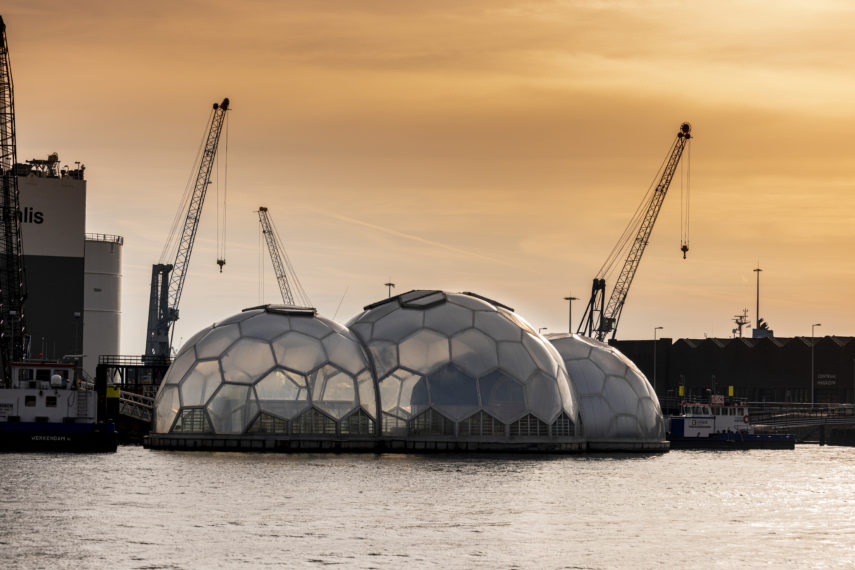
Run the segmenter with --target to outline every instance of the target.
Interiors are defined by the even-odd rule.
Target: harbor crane
[[[151,286],[146,341],[145,356],[165,359],[170,356],[171,349],[172,323],[178,319],[179,313],[178,308],[199,222],[207,191],[222,129],[229,106],[229,98],[224,98],[221,103],[214,103],[193,187],[189,196],[188,205],[174,261],[170,264],[162,263],[154,264],[152,268]],[[166,245],[172,242],[175,235],[174,230],[177,226],[173,226],[173,231]],[[218,264],[222,267],[224,260],[218,258]]]
[[[19,193],[16,169],[17,164],[14,101],[14,93],[5,23],[0,16],[0,34],[2,41],[0,48],[0,175],[2,179],[2,189],[0,195],[0,364],[4,382],[11,378],[10,362],[24,358],[26,344],[23,308],[26,295],[21,228],[19,217]]]
[[[258,215],[262,233],[265,239],[284,305],[310,307],[311,303],[300,283],[287,256],[283,243],[270,219],[268,207],[261,206],[258,211]],[[293,281],[293,287],[288,277],[289,273]],[[286,273],[286,265],[288,270]]]
[[[682,123],[665,161],[658,183],[652,191],[647,194],[607,260],[594,279],[590,299],[577,331],[578,333],[597,338],[602,342],[610,333],[612,340],[615,336],[620,318],[629,290],[664,200],[675,174],[684,150],[692,137],[690,123]],[[606,275],[612,268],[620,255],[629,246],[629,251],[608,302],[605,304]],[[683,213],[685,223],[681,243],[681,249],[684,260],[688,251],[688,212],[685,205]],[[630,237],[634,233],[634,237],[630,242]]]

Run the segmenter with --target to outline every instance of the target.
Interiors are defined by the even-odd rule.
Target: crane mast
[[[604,303],[605,291],[605,280],[601,274],[594,279],[591,298],[579,326],[578,332],[595,337],[602,342],[609,333],[614,338],[627,295],[667,193],[686,145],[691,138],[691,127],[689,123],[683,123],[671,148],[659,181],[653,192],[630,247],[629,252],[607,303]],[[684,258],[688,248],[686,241],[681,246]],[[596,314],[600,315],[598,323],[594,323]]]
[[[0,16],[0,33],[2,41],[0,48],[0,170],[2,174],[2,190],[0,196],[0,268],[0,356],[4,381],[9,378],[11,361],[23,357],[25,343],[24,334],[23,304],[26,294],[20,221],[18,217],[19,199],[16,170],[17,161],[14,104],[14,93],[5,23]]]
[[[170,354],[171,336],[171,324],[178,319],[178,308],[189,262],[211,174],[226,113],[229,107],[229,99],[225,98],[222,102],[213,104],[213,110],[206,138],[182,230],[175,259],[172,264],[153,264],[146,344],[146,356],[167,358]]]
[[[261,206],[258,211],[259,221],[268,249],[273,267],[284,304],[294,306],[298,304],[293,290],[288,278],[285,266],[288,265],[295,283],[296,292],[302,304],[306,306],[310,305],[308,298],[301,286],[288,262],[283,245],[269,217],[268,208]]]

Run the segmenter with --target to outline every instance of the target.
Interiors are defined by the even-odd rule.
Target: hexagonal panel
[[[254,383],[263,374],[275,366],[274,357],[269,342],[248,338],[240,338],[222,355],[221,360],[224,378],[226,382],[243,383]]]
[[[449,417],[458,421],[472,414],[479,408],[477,387],[475,379],[459,368],[453,365],[445,365],[427,376],[431,404],[438,410]]]
[[[378,378],[381,378],[393,370],[398,367],[398,353],[397,344],[386,341],[374,341],[368,346],[372,356]]]
[[[500,367],[516,379],[524,383],[537,368],[530,354],[520,342],[498,342],[498,362]]]
[[[472,328],[453,336],[451,340],[451,356],[454,363],[473,376],[479,376],[485,374],[498,367],[498,354],[495,341],[479,330]]]
[[[275,369],[256,384],[255,389],[260,408],[264,412],[284,419],[291,420],[297,417],[311,405],[308,399],[308,390],[305,377],[283,369]]]
[[[529,352],[539,369],[553,376],[556,372],[557,363],[546,346],[546,341],[526,331],[523,335],[523,344]]]
[[[578,339],[578,335],[566,336],[557,336],[549,335],[548,339],[557,349],[564,360],[583,359],[588,359],[592,348],[586,343]]]
[[[239,434],[243,432],[252,418],[249,414],[254,409],[248,403],[249,386],[243,386],[224,384],[217,392],[208,404],[207,408],[215,433],[220,434]]]
[[[181,384],[180,389],[183,406],[203,406],[223,381],[218,360],[197,361]]]
[[[626,365],[610,348],[606,350],[592,350],[590,359],[608,375],[623,376],[627,369]]]
[[[304,376],[285,370],[277,368],[259,380],[255,387],[257,396],[259,400],[262,404],[267,401],[308,401],[308,389],[306,379]]]
[[[192,350],[188,350],[172,362],[162,383],[166,385],[177,384],[179,383],[196,360],[196,356]]]
[[[660,407],[649,398],[644,398],[639,400],[636,415],[641,433],[642,437],[649,439],[661,440],[665,440],[664,428],[664,424]]]
[[[270,341],[290,330],[290,318],[285,316],[264,312],[240,323],[240,330],[242,335]]]
[[[590,360],[586,359],[582,360],[575,360],[566,362],[565,364],[570,376],[571,381],[578,395],[597,394],[601,394],[604,386],[605,378],[605,373]]]
[[[340,419],[347,413],[355,409],[358,405],[355,379],[345,372],[331,366],[325,366],[308,376],[311,395],[313,404],[327,412],[336,419]]]
[[[317,339],[322,339],[333,332],[324,322],[316,318],[309,316],[290,316],[290,324],[293,331],[300,332]]]
[[[559,392],[555,379],[548,376],[541,371],[537,371],[530,379],[525,388],[528,409],[537,417],[548,424],[551,424],[561,409],[561,404]]]
[[[304,373],[308,373],[327,361],[327,355],[320,341],[305,334],[292,331],[283,335],[272,342],[272,346],[276,361],[282,366]]]
[[[240,332],[237,324],[233,324],[215,328],[197,343],[196,351],[199,359],[219,357],[233,342],[239,338]]]
[[[430,399],[427,381],[423,376],[412,374],[402,378],[401,388],[401,392],[398,409],[410,416],[415,416],[422,412],[430,406]]]
[[[492,338],[498,341],[521,341],[522,329],[519,328],[517,324],[505,317],[503,313],[497,312],[479,311],[475,313],[474,327],[485,332]]]
[[[377,409],[374,382],[370,372],[366,371],[357,377],[358,387],[358,392],[360,404],[365,411],[373,418],[377,418]]]
[[[158,395],[158,402],[156,408],[155,429],[156,433],[168,433],[180,408],[180,401],[178,388],[174,386],[163,386]]]
[[[613,429],[614,437],[627,438],[638,438],[641,434],[636,416],[633,414],[616,414]]]
[[[479,389],[481,400],[481,407],[493,416],[504,422],[509,423],[523,415],[526,410],[524,387],[509,376],[499,371],[495,371],[478,380]]]
[[[473,311],[452,303],[444,303],[425,311],[424,326],[439,332],[447,336],[450,336],[458,332],[473,326],[474,318]]]
[[[373,334],[373,338],[396,342],[408,336],[422,327],[424,312],[420,310],[412,309],[400,309],[380,319],[374,325]]]
[[[176,354],[176,358],[181,355],[188,350],[195,347],[196,343],[209,332],[212,330],[213,326],[208,326],[191,336],[189,340],[185,342],[181,348]]]
[[[447,337],[426,329],[422,329],[409,337],[399,345],[400,365],[411,369],[426,373],[437,366],[449,362],[449,341]]]
[[[332,363],[354,375],[358,374],[367,367],[367,362],[362,350],[355,340],[336,332],[324,338],[321,342],[325,348],[329,359]]]
[[[606,438],[612,435],[611,425],[613,420],[614,414],[605,399],[599,394],[594,395],[588,395],[580,397],[580,413],[584,429],[585,436],[589,439],[599,439]]]
[[[603,395],[610,405],[615,414],[635,414],[639,398],[635,392],[622,376],[614,376],[610,375],[606,378]]]

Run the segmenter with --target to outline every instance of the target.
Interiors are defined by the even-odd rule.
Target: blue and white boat
[[[743,404],[724,404],[722,397],[720,403],[682,403],[679,415],[667,419],[667,436],[671,449],[795,449],[795,436],[791,434],[756,434],[752,425],[748,406]]]
[[[0,451],[97,452],[116,452],[118,440],[115,425],[111,422],[98,421],[98,393],[81,382],[78,367],[72,363],[41,361],[11,362],[11,375],[0,388]]]

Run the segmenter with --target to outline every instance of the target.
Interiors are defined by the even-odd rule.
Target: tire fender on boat
[[[750,422],[750,416],[746,415],[743,418],[743,420],[745,424],[749,424]]]

